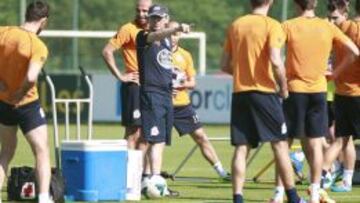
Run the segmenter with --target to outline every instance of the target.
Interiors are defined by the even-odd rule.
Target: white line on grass
[[[332,195],[333,198],[338,199],[354,199],[359,200],[360,198],[360,197],[358,194],[357,196],[355,195],[342,196]]]

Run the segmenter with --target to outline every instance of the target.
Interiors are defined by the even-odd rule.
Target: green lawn
[[[201,156],[198,149],[194,155],[187,163],[177,176],[177,180],[173,182],[168,179],[168,183],[172,189],[180,191],[180,197],[175,199],[151,200],[143,200],[142,202],[154,203],[157,202],[194,202],[221,203],[232,202],[231,184],[221,182],[212,168]],[[166,149],[163,169],[169,172],[173,172],[190,149],[194,146],[194,142],[187,136],[183,138],[179,138],[176,133],[174,133],[172,146]],[[245,190],[245,202],[265,202],[271,197],[273,188],[273,166],[260,179],[260,183],[254,183],[249,181],[246,185]],[[123,134],[123,129],[120,125],[110,124],[99,124],[94,126],[94,137],[97,139],[121,139]],[[21,135],[19,141],[16,155],[12,165],[31,165],[34,161],[29,147]],[[261,151],[254,162],[248,169],[248,178],[251,179],[268,161],[272,159],[272,155],[268,146],[265,146]],[[224,166],[229,169],[233,150],[228,141],[223,142],[215,142],[213,143]],[[340,194],[330,193],[338,202],[360,202],[360,187],[354,187],[353,192]],[[208,134],[212,137],[226,137],[230,134],[227,126],[206,126],[205,128]],[[299,186],[301,194],[305,196],[305,192],[306,186]],[[53,128],[49,127],[50,136]],[[83,133],[87,132],[83,128]],[[6,194],[3,191],[3,196]]]

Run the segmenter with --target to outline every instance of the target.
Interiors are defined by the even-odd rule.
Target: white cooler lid
[[[62,141],[61,145],[61,149],[63,150],[76,151],[122,151],[127,150],[127,141],[122,139],[123,140],[66,140]]]

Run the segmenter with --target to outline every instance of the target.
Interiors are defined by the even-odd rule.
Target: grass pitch
[[[162,202],[212,203],[227,203],[232,202],[231,184],[221,181],[211,166],[203,158],[199,150],[197,150],[184,167],[177,175],[176,181],[168,180],[169,187],[180,192],[180,197],[173,199],[142,200],[141,202],[155,203]],[[163,169],[170,173],[173,173],[185,156],[195,144],[189,136],[180,138],[174,130],[172,141],[172,146],[166,148]],[[251,181],[247,182],[245,186],[245,202],[265,202],[272,196],[273,190],[273,185],[274,167],[272,167],[259,179],[259,183],[255,183]],[[96,124],[94,127],[94,139],[121,139],[123,136],[124,129],[118,124]],[[23,136],[19,134],[19,140],[16,154],[11,166],[33,165],[34,161],[30,148],[25,142]],[[247,170],[247,176],[250,181],[254,176],[266,163],[272,159],[272,152],[267,144],[260,152],[257,157]],[[230,171],[230,166],[233,148],[228,141],[212,142],[225,168]],[[339,203],[360,203],[360,186],[354,186],[352,193],[331,193],[331,195]],[[205,126],[205,130],[210,137],[229,137],[229,128],[226,126]],[[298,186],[301,195],[306,196],[305,190],[307,186]],[[6,188],[3,191],[3,202],[6,202]],[[52,138],[52,126],[49,126],[49,132]],[[81,132],[86,133],[86,129],[84,127]],[[53,147],[53,142],[51,138],[51,144]]]

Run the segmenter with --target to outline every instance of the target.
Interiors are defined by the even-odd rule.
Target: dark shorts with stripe
[[[287,139],[286,133],[287,129],[281,104],[280,99],[276,94],[251,91],[251,92],[234,93],[232,99],[231,122],[231,142],[233,146],[244,145],[249,145],[254,148],[258,146],[260,142],[273,142]]]
[[[345,96],[336,95],[335,98],[335,126],[336,131],[335,133],[337,137],[346,137],[353,136],[354,139],[360,139],[360,96],[355,97]]]
[[[10,105],[4,102],[0,101],[0,123],[7,126],[19,126],[21,130],[24,135],[31,131],[32,130],[47,123],[46,120],[45,114],[43,110],[40,106],[40,102],[37,100],[30,103],[16,108],[12,105]]]
[[[189,105],[183,106],[175,106],[174,109],[174,126],[180,136],[192,133],[196,131],[198,129],[202,127],[202,125],[196,113],[190,103]]]
[[[170,96],[157,93],[153,92],[141,92],[140,96],[140,100],[142,128],[142,134],[147,142],[152,143],[160,143],[164,142],[168,145],[172,144],[171,143],[171,131],[173,124],[173,119],[174,117],[173,112],[173,108],[171,94]]]
[[[288,99],[284,101],[284,108],[288,129],[289,137],[294,138],[300,138],[305,137],[312,138],[325,137],[328,133],[328,119],[327,108],[326,93],[296,93],[290,92]]]
[[[141,122],[140,101],[140,89],[138,85],[130,82],[131,83],[122,83],[121,86],[121,101],[122,115],[121,113],[122,119],[122,125],[128,127],[129,127],[141,126]]]

